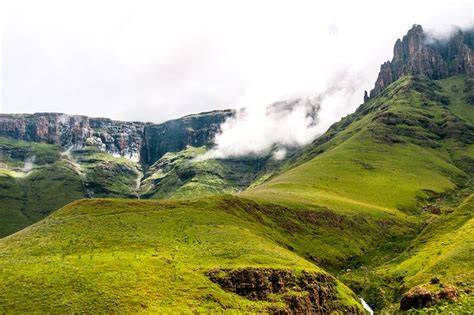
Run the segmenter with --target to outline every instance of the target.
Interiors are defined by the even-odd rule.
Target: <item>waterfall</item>
[[[375,314],[374,313],[374,312],[370,306],[368,305],[364,299],[360,298],[361,303],[364,309],[371,315]]]

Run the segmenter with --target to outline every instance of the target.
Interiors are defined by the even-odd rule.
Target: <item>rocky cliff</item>
[[[234,293],[250,300],[257,301],[271,301],[272,298],[278,297],[284,302],[284,306],[271,310],[272,314],[328,314],[337,313],[340,311],[346,314],[366,314],[356,306],[348,307],[343,306],[338,300],[337,283],[336,279],[331,275],[323,273],[302,271],[298,276],[293,270],[265,268],[240,268],[238,269],[216,269],[210,270],[207,274],[211,281],[220,285],[225,291]]]
[[[200,146],[212,144],[214,136],[219,130],[219,125],[234,112],[230,110],[226,110],[192,115],[160,124],[118,121],[105,118],[93,118],[85,116],[56,113],[16,114],[0,114],[0,136],[20,140],[58,145],[66,149],[71,148],[78,149],[88,146],[94,146],[104,152],[123,157],[148,165],[152,164],[167,152],[175,152],[184,149],[187,145]]]
[[[380,71],[374,87],[369,94],[371,98],[378,95],[390,84],[405,75],[424,76],[430,79],[443,79],[453,75],[462,74],[466,75],[466,89],[468,92],[470,101],[474,102],[474,29],[464,31],[458,30],[448,39],[437,39],[424,32],[422,26],[415,24],[401,40],[399,39],[395,42],[393,59],[381,65]]]
[[[41,219],[53,211],[74,200],[89,197],[154,198],[238,191],[247,187],[258,174],[254,167],[254,161],[205,161],[194,164],[187,163],[192,157],[189,152],[204,153],[212,143],[215,135],[220,129],[220,124],[234,111],[216,111],[188,116],[160,124],[117,121],[110,119],[55,113],[17,114],[0,114],[0,238],[13,233]]]
[[[116,121],[105,118],[91,118],[86,116],[74,115],[69,115],[58,113],[36,113],[34,114],[4,114],[0,115],[0,136],[21,140],[59,145],[64,148],[72,147],[76,149],[86,146],[95,146],[108,153],[125,157],[135,161],[139,161],[142,142],[142,137],[145,124],[138,122],[126,122]]]
[[[220,125],[229,117],[236,113],[232,110],[224,110],[220,111],[215,111],[186,116],[175,120],[171,120],[161,124],[149,124],[145,126],[143,136],[143,145],[141,151],[141,161],[146,165],[150,165],[162,157],[166,152],[177,152],[183,150],[189,145],[195,147],[208,146],[213,144],[214,137],[220,130]]]

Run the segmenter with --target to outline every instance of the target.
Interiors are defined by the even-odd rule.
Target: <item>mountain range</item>
[[[272,153],[222,159],[198,159],[214,146],[221,124],[238,113],[234,110],[212,111],[161,123],[126,122],[57,113],[0,114],[0,264],[0,311],[7,313],[112,313],[238,313],[315,314],[381,312],[467,313],[473,310],[474,204],[472,178],[474,174],[474,30],[456,30],[449,38],[437,39],[415,24],[402,39],[395,41],[393,60],[383,63],[373,89],[365,93],[364,103],[306,146],[291,149],[285,159],[274,159]]]

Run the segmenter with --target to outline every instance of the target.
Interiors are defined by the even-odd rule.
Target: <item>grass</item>
[[[207,147],[201,147],[197,148],[189,146],[186,149],[179,152],[168,152],[150,167],[146,173],[140,189],[141,193],[144,198],[187,198],[200,195],[209,195],[223,193],[235,193],[245,189],[251,184],[264,169],[261,165],[264,165],[267,158],[262,159],[256,158],[248,158],[219,160],[213,159],[200,160],[199,157],[207,151]]]
[[[474,169],[474,122],[470,106],[460,94],[463,76],[436,82],[406,76],[391,85],[379,96],[361,105],[357,111],[332,126],[327,133],[286,162],[279,170],[261,168],[252,161],[227,161],[211,160],[192,162],[205,148],[189,148],[177,153],[168,153],[147,171],[140,194],[143,198],[172,197],[176,199],[159,201],[89,200],[72,203],[39,223],[0,241],[0,281],[7,284],[0,289],[0,303],[10,312],[27,312],[35,307],[44,312],[106,312],[265,312],[271,307],[281,307],[282,300],[254,302],[226,292],[208,280],[204,273],[211,268],[265,267],[323,272],[321,268],[336,275],[378,310],[395,311],[401,294],[413,286],[426,283],[432,276],[439,276],[443,282],[468,289],[472,282],[472,187],[472,173]],[[87,148],[73,155],[80,163],[82,174],[100,184],[88,188],[130,197],[131,178],[140,173],[122,161]],[[23,178],[11,176],[13,161],[6,160],[4,190],[14,197]],[[339,296],[344,305],[356,305],[353,294],[339,282]],[[472,309],[471,296],[463,293],[459,306]],[[218,192],[236,192],[249,185],[249,189],[234,196],[211,196]],[[434,206],[441,209],[439,214],[430,213],[427,209]],[[453,305],[438,305],[440,311],[452,309]],[[200,193],[208,196],[201,199],[188,199]],[[104,171],[97,171],[96,165],[106,166]]]
[[[53,145],[33,143],[0,138],[0,219],[0,237],[13,233],[41,219],[51,212],[74,200],[84,197],[83,189],[81,181],[74,170],[67,161],[62,160],[60,156],[60,147]],[[32,161],[30,170],[24,167],[28,160]]]
[[[451,93],[453,85],[463,85],[463,76],[434,83],[417,78],[405,77],[394,83],[380,96],[362,105],[357,111],[332,126],[329,131],[291,161],[280,175],[274,176],[260,186],[250,188],[242,195],[260,202],[273,202],[293,209],[324,208],[333,214],[332,222],[349,218],[353,222],[345,226],[335,224],[326,228],[312,224],[309,229],[293,232],[291,238],[297,238],[295,250],[307,258],[308,252],[330,270],[337,274],[376,309],[388,308],[392,310],[403,292],[416,285],[424,283],[436,274],[443,275],[448,283],[470,282],[472,263],[471,231],[472,204],[450,214],[442,214],[432,226],[417,237],[419,231],[436,217],[422,212],[424,206],[441,197],[451,196],[451,203],[459,203],[460,197],[453,193],[463,187],[473,187],[470,180],[473,171],[472,126],[474,122],[470,114],[470,105],[463,101],[462,93]],[[467,307],[469,296],[460,301]],[[379,270],[388,260],[393,263]],[[283,221],[292,218],[285,213]],[[465,130],[458,135],[455,130]]]
[[[474,273],[472,269],[472,254],[474,250],[474,220],[473,216],[474,202],[474,195],[470,194],[459,206],[445,214],[435,218],[422,232],[404,253],[384,267],[380,268],[380,272],[395,277],[400,277],[404,279],[405,286],[409,288],[421,283],[428,283],[430,279],[436,276],[444,283],[474,289]]]
[[[450,101],[450,107],[453,112],[458,116],[470,122],[474,122],[474,106],[466,106],[466,101],[464,98],[465,80],[465,76],[461,75],[456,75],[443,80],[436,81],[443,88],[443,92],[449,97]]]
[[[53,313],[72,312],[124,312],[169,313],[220,312],[227,311],[247,313],[264,311],[271,307],[281,307],[283,302],[252,301],[224,291],[205,276],[205,271],[215,268],[264,267],[299,271],[303,270],[324,273],[321,269],[285,248],[270,237],[273,231],[259,223],[247,211],[249,204],[244,200],[228,196],[185,201],[136,201],[103,199],[83,200],[72,203],[40,222],[0,241],[0,304],[6,313],[19,313],[32,311]],[[339,282],[337,286],[341,303],[348,305],[358,305],[352,293]]]

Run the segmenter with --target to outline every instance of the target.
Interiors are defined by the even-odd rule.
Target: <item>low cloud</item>
[[[200,158],[229,158],[243,156],[260,156],[272,153],[274,160],[280,160],[285,157],[288,149],[303,146],[308,144],[325,131],[334,120],[334,112],[341,113],[341,107],[347,108],[351,107],[348,103],[360,98],[356,93],[354,78],[334,76],[332,84],[324,91],[311,96],[291,100],[276,102],[269,105],[249,107],[238,111],[235,116],[228,119],[221,125],[221,132],[215,136],[215,146]]]
[[[290,147],[303,145],[308,143],[316,136],[317,132],[316,124],[317,118],[317,114],[320,108],[320,104],[319,99],[309,98],[307,99],[301,99],[288,102],[281,102],[265,106],[257,106],[239,111],[235,117],[230,118],[221,125],[221,132],[217,135],[215,140],[216,146],[207,153],[206,157],[211,158],[221,158],[236,157],[244,155],[263,155],[268,153],[274,146],[285,147]],[[282,158],[283,153],[276,153],[276,158]]]
[[[235,117],[230,118],[221,125],[221,132],[215,136],[215,146],[200,158],[229,158],[243,156],[261,156],[271,154],[275,160],[281,160],[286,156],[288,149],[299,147],[306,145],[322,134],[335,122],[344,116],[352,112],[362,103],[364,90],[371,90],[376,77],[366,71],[369,64],[372,69],[378,69],[380,64],[377,60],[389,60],[393,57],[390,51],[386,52],[384,59],[380,59],[378,50],[373,49],[375,55],[363,54],[356,48],[353,52],[345,49],[347,43],[352,43],[346,47],[354,47],[350,33],[339,35],[337,26],[333,21],[329,26],[328,38],[325,44],[325,51],[320,53],[317,60],[312,61],[313,68],[319,70],[314,74],[313,89],[317,92],[311,93],[306,92],[312,87],[307,86],[302,82],[310,82],[309,78],[302,79],[295,76],[294,82],[305,88],[298,90],[297,86],[287,89],[290,81],[286,80],[280,82],[278,77],[269,79],[271,86],[280,86],[282,91],[294,96],[286,101],[276,102],[266,106],[265,96],[270,97],[276,93],[270,93],[266,95],[262,92],[246,95],[242,103],[245,110],[239,111]],[[430,24],[425,28],[428,44],[445,44],[449,38],[461,29],[473,28],[473,23],[469,22],[455,26],[444,21],[440,25],[434,26]],[[408,28],[397,34],[400,38],[407,33]],[[397,36],[393,36],[390,41],[392,48]],[[453,16],[447,16],[447,20]]]

